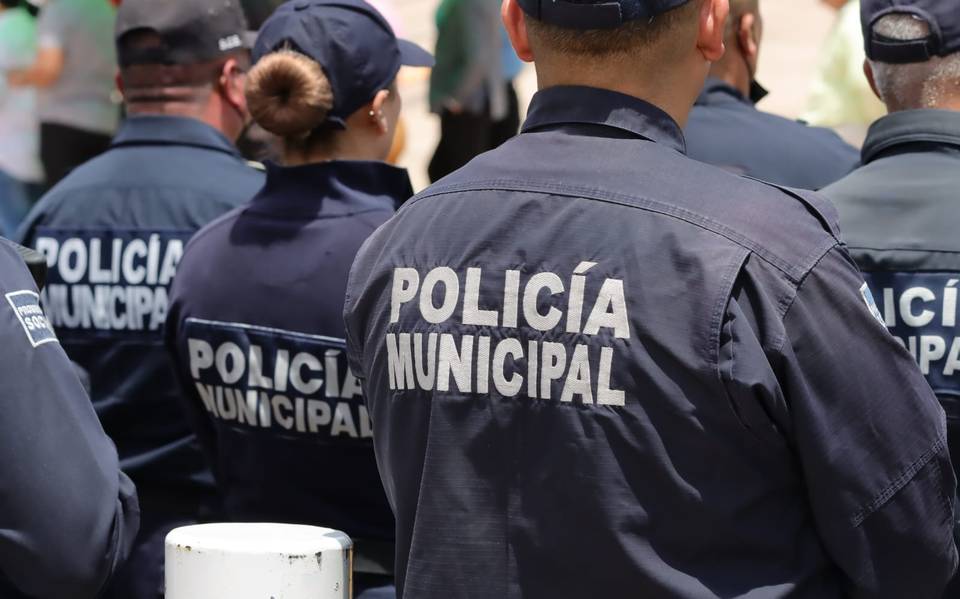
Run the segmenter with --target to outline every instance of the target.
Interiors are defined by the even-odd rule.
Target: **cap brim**
[[[258,35],[258,31],[246,31],[241,37],[244,49],[252,50],[256,43]]]
[[[397,39],[401,60],[401,64],[406,66],[417,67],[433,67],[435,63],[434,57],[430,53],[419,46],[407,40]]]

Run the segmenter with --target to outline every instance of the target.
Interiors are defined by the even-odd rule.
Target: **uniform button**
[[[306,9],[310,7],[310,2],[306,0],[299,0],[294,6],[295,10],[301,11]]]

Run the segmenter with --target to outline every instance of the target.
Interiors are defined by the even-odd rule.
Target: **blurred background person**
[[[249,68],[248,25],[237,2],[230,0],[124,0],[119,8],[116,36],[122,87],[129,115],[107,152],[73,171],[37,204],[18,233],[24,244],[44,252],[51,267],[44,306],[68,355],[89,374],[92,386],[91,398],[105,429],[117,445],[123,469],[138,486],[143,517],[141,531],[127,567],[120,574],[110,596],[116,599],[156,599],[162,596],[164,537],[172,528],[219,517],[219,500],[212,476],[183,413],[175,373],[167,355],[160,330],[167,313],[169,287],[186,242],[202,226],[253,197],[263,184],[263,174],[247,165],[233,144],[250,120],[244,93],[245,72]]]
[[[29,211],[34,187],[42,182],[42,170],[39,159],[39,124],[37,116],[36,93],[31,88],[12,87],[7,84],[5,74],[33,65],[37,53],[36,24],[22,0],[0,0],[0,235],[11,237],[22,220]]]
[[[500,3],[495,0],[443,0],[437,9],[436,18],[438,36],[435,50],[436,64],[431,75],[429,96],[430,110],[440,115],[441,127],[440,140],[427,171],[432,182],[436,181],[461,167],[478,155],[500,145],[495,138],[495,124],[507,117],[509,106],[507,84],[503,72]]]
[[[226,515],[230,520],[311,524],[343,530],[354,540],[355,592],[364,599],[393,596],[394,519],[382,487],[373,452],[371,421],[357,380],[346,364],[342,313],[349,269],[360,246],[413,192],[407,172],[385,164],[402,108],[396,82],[401,65],[429,66],[433,60],[425,50],[396,39],[383,17],[362,0],[311,1],[307,9],[297,10],[298,1],[282,6],[262,28],[253,54],[257,62],[248,76],[247,97],[252,115],[263,128],[283,139],[284,166],[269,165],[266,185],[250,204],[237,209],[197,233],[184,255],[172,291],[166,338],[183,384],[188,416],[211,464],[224,498]],[[237,347],[244,373],[225,373],[214,360]]]
[[[116,62],[113,35],[115,10],[108,0],[47,0],[40,13],[38,23],[38,39],[39,49],[36,60],[30,67],[8,74],[8,81],[13,85],[39,88],[39,116],[41,124],[40,152],[48,188],[55,185],[74,168],[105,151],[118,124],[120,110],[114,101]]]
[[[860,21],[860,0],[821,0],[838,12],[833,28],[821,46],[819,63],[812,83],[806,111],[800,117],[813,125],[836,128],[847,138],[858,142],[862,139],[867,126],[885,113],[883,104],[877,99],[863,73],[864,43]]]
[[[759,0],[731,0],[725,39],[726,51],[721,59],[713,64],[704,88],[697,100],[684,131],[688,156],[729,170],[780,185],[816,190],[848,174],[859,162],[859,152],[830,130],[808,126],[802,123],[757,110],[754,104],[768,93],[756,81],[763,31]]]

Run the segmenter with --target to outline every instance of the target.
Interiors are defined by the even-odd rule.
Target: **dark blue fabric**
[[[957,191],[960,185],[960,114],[950,111],[920,110],[895,113],[879,120],[871,128],[863,149],[864,166],[823,192],[836,202],[849,249],[866,276],[883,322],[920,365],[946,412],[951,451],[955,468],[960,464],[960,335],[956,299],[960,283],[960,239],[957,234],[960,218],[957,209]]]
[[[161,328],[167,312],[169,284],[187,240],[203,225],[253,197],[263,184],[263,175],[246,164],[228,140],[216,130],[194,119],[139,115],[124,122],[109,151],[81,167],[54,188],[35,206],[19,233],[23,243],[46,254],[50,270],[43,297],[46,309],[68,355],[89,374],[92,385],[91,399],[105,429],[117,446],[123,470],[135,481],[145,504],[156,505],[165,513],[149,515],[153,522],[168,517],[180,523],[185,511],[200,519],[214,500],[214,484],[182,412],[172,367],[162,345]]]
[[[397,582],[401,596],[421,598],[568,597],[937,597],[957,565],[952,533],[954,479],[946,449],[943,414],[915,364],[874,317],[862,294],[860,274],[838,239],[835,210],[819,195],[780,190],[685,158],[681,131],[666,113],[636,98],[588,88],[559,87],[536,94],[524,133],[415,197],[365,243],[352,269],[345,310],[350,365],[363,380],[384,487],[397,517]]]
[[[745,175],[780,185],[805,189],[817,190],[845,176],[859,164],[859,152],[830,130],[810,126],[759,110],[736,90],[722,81],[710,78],[691,113],[684,131],[687,143],[687,153],[691,158],[721,167],[736,174]]]
[[[372,427],[359,384],[346,363],[342,310],[348,270],[362,242],[413,194],[406,171],[374,162],[329,162],[299,167],[270,166],[265,188],[249,205],[233,211],[200,232],[189,245],[173,287],[167,333],[168,346],[176,358],[187,398],[187,411],[211,462],[224,497],[227,517],[232,520],[306,523],[347,531],[356,543],[355,566],[359,572],[392,573],[394,521],[382,489],[372,450]],[[221,365],[220,359],[235,347],[239,362]]]
[[[133,483],[120,472],[116,450],[103,432],[74,369],[40,309],[36,283],[12,243],[0,237],[0,377],[4,381],[0,409],[0,461],[0,595],[6,599],[25,597],[62,597],[93,599],[126,560],[138,530],[139,512]]]

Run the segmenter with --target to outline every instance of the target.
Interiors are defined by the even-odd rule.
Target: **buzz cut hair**
[[[526,14],[527,29],[534,46],[565,55],[589,58],[600,58],[618,55],[626,55],[654,46],[666,38],[680,26],[690,23],[697,8],[701,4],[700,0],[691,0],[685,4],[646,20],[631,21],[612,29],[579,30],[566,28],[544,22]]]
[[[878,93],[891,110],[901,110],[939,107],[952,99],[960,97],[960,52],[943,57],[933,57],[925,62],[902,64],[892,64],[870,60]],[[926,39],[931,35],[930,25],[925,21],[911,14],[903,13],[893,13],[880,18],[873,26],[872,32],[876,35],[899,41],[914,41]]]

